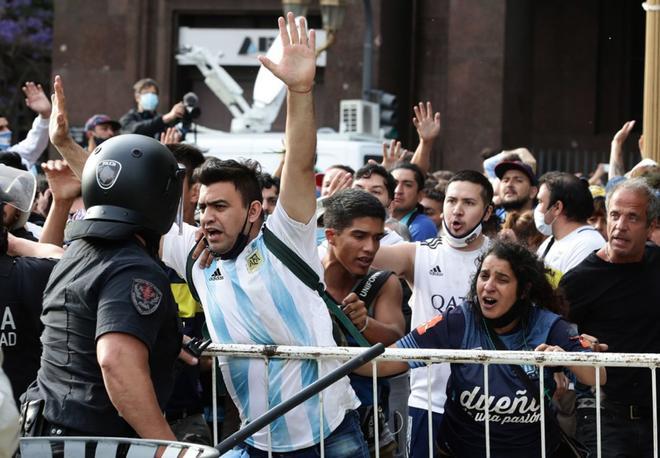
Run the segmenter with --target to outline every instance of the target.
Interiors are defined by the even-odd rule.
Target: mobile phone
[[[608,163],[602,163],[604,172],[607,173],[609,173],[610,168],[610,164]]]

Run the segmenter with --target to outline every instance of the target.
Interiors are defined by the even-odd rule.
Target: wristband
[[[369,317],[367,315],[364,326],[358,331],[361,333],[362,333],[367,329],[369,321]]]

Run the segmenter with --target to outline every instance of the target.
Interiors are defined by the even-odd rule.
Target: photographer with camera
[[[162,115],[157,114],[156,110],[159,103],[159,87],[156,81],[150,78],[143,78],[136,82],[133,87],[137,108],[133,108],[120,119],[121,129],[121,133],[131,133],[140,134],[155,138],[160,138],[161,133],[185,119],[189,118],[190,113],[192,113],[190,105],[186,106],[186,100],[177,103],[173,105],[169,112]]]

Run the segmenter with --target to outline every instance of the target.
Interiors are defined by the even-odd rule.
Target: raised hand
[[[169,127],[165,132],[160,133],[160,142],[164,145],[171,145],[180,143],[181,139],[181,134],[179,130],[175,127]]]
[[[25,97],[25,102],[28,107],[44,118],[48,118],[51,113],[51,105],[41,85],[33,82],[26,82],[25,86],[21,87]]]
[[[427,101],[426,104],[419,102],[418,105],[413,107],[415,115],[413,119],[413,123],[418,133],[420,140],[428,142],[434,141],[440,133],[441,129],[441,117],[439,112],[433,113],[431,101]]]
[[[290,91],[300,93],[306,93],[311,91],[314,80],[316,65],[316,59],[315,50],[316,46],[314,30],[310,30],[308,37],[306,20],[302,18],[300,22],[300,33],[296,25],[293,13],[289,12],[286,21],[282,16],[278,20],[279,31],[283,47],[283,53],[280,62],[276,64],[265,56],[258,56],[259,61],[277,77],[285,83]]]
[[[72,171],[69,167],[66,161],[60,160],[50,160],[46,163],[42,163],[41,166],[47,178],[54,200],[72,200],[81,195],[81,181]]]
[[[620,146],[624,143],[632,130],[635,124],[635,120],[632,120],[625,123],[619,131],[615,134],[611,143],[615,143]]]
[[[352,174],[347,172],[338,171],[332,178],[328,187],[327,194],[323,197],[329,197],[342,190],[350,188],[352,184],[353,178]]]
[[[383,149],[383,159],[380,165],[389,171],[395,166],[397,162],[401,161],[405,155],[406,151],[401,149],[401,141],[391,140],[389,145],[385,142],[382,147]]]
[[[54,146],[58,147],[63,145],[70,141],[68,115],[66,108],[66,99],[64,93],[63,83],[60,76],[56,75],[54,83],[54,92],[52,96],[52,113],[50,118],[49,131],[50,139]]]

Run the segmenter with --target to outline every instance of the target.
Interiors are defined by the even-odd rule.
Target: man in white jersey
[[[600,249],[605,245],[605,241],[598,231],[586,222],[593,212],[593,198],[588,188],[588,183],[569,173],[563,172],[548,172],[541,177],[538,196],[539,202],[534,211],[535,224],[540,233],[549,237],[539,247],[537,253],[551,271],[552,276],[551,281],[552,285],[556,287],[564,274],[582,262],[589,254]]]
[[[256,165],[209,158],[195,175],[201,185],[199,203],[204,241],[215,258],[207,268],[193,267],[190,280],[199,294],[213,341],[223,343],[334,346],[330,316],[322,299],[295,276],[265,245],[262,229],[263,218],[262,197]],[[260,62],[287,85],[286,143],[289,147],[284,163],[278,203],[265,226],[294,251],[322,277],[323,272],[316,250],[315,238],[316,218],[314,159],[316,140],[312,89],[315,71],[315,40],[313,30],[307,38],[306,25],[303,20],[298,33],[292,15],[288,14],[289,33],[283,17],[279,19],[280,35],[284,44],[283,57],[278,65],[261,56]],[[324,437],[325,457],[368,457],[368,451],[359,427],[356,409],[359,403],[346,377],[323,391],[324,404],[322,413],[318,395],[303,403],[252,436],[231,452],[233,456],[266,457],[269,446],[275,453],[299,457],[318,456],[320,440]],[[290,398],[302,389],[339,366],[339,361],[291,360],[271,359],[267,365],[260,359],[227,358],[221,369],[225,383],[239,411],[243,424],[251,422],[268,409]],[[182,237],[174,227],[163,240],[163,262],[185,275],[188,254],[195,245],[195,227],[184,225]]]
[[[403,243],[388,247],[381,247],[373,264],[378,268],[386,268],[406,279],[413,291],[411,326],[415,327],[425,323],[441,313],[459,305],[464,299],[469,289],[470,280],[476,269],[476,260],[487,248],[489,239],[481,233],[482,223],[492,215],[493,188],[487,178],[477,171],[465,170],[456,173],[448,183],[443,208],[443,236],[419,243]],[[409,400],[411,426],[410,457],[428,457],[428,385],[431,384],[432,415],[434,456],[436,452],[435,444],[440,442],[438,435],[446,398],[446,385],[450,370],[448,364],[439,364],[431,366],[431,379],[427,377],[427,367],[411,370],[411,392]]]

